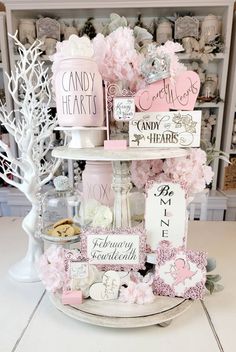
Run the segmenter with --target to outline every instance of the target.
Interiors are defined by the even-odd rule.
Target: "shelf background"
[[[224,103],[225,97],[230,46],[234,3],[234,0],[200,0],[195,3],[189,0],[181,0],[177,3],[172,0],[163,1],[158,0],[154,1],[115,0],[91,1],[93,0],[81,1],[70,0],[70,2],[47,0],[36,2],[32,0],[6,0],[7,27],[8,33],[14,33],[18,28],[20,18],[36,18],[40,15],[58,17],[64,20],[68,23],[75,19],[80,28],[88,17],[95,17],[94,24],[98,31],[108,20],[111,13],[115,12],[126,17],[131,25],[136,22],[138,13],[142,13],[143,22],[148,25],[155,18],[163,16],[173,19],[175,13],[185,13],[190,11],[200,19],[212,13],[221,19],[222,29],[222,34],[225,45],[225,49],[224,53],[217,54],[213,61],[209,62],[208,66],[209,72],[218,74],[219,82],[219,92],[222,102],[217,104],[213,102],[209,103],[197,103],[195,108],[214,108],[217,115],[217,124],[214,129],[213,136],[216,140],[215,145],[215,149],[220,149],[223,120]],[[9,52],[11,69],[13,69],[17,57],[14,52],[11,39],[9,42]],[[219,162],[217,159],[213,164],[213,168],[215,175],[213,183],[213,189],[217,189],[217,179]],[[182,53],[180,55],[181,60],[197,61],[188,54]],[[49,64],[48,57],[41,57]],[[53,102],[51,106],[55,106]]]

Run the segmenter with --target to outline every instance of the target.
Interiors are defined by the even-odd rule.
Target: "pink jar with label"
[[[104,122],[103,99],[103,92],[102,79],[95,61],[89,58],[79,58],[74,57],[61,60],[58,66],[57,72],[54,75],[54,81],[56,100],[56,105],[59,125],[67,127],[93,127],[103,126]]]
[[[113,206],[114,200],[114,195],[113,191],[111,187],[113,177],[112,162],[94,161],[87,161],[85,169],[82,175],[83,195],[84,201],[90,199],[94,199],[101,203],[101,204],[109,206]]]

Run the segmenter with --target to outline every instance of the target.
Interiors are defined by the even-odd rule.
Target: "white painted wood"
[[[90,299],[85,300],[83,304],[73,307],[83,312],[88,313],[96,315],[116,318],[127,318],[144,317],[165,312],[166,311],[174,308],[185,301],[185,299],[176,297],[174,298],[167,297],[156,297],[154,302],[147,304],[142,305],[140,304],[129,304],[120,302],[117,300],[113,301],[101,302],[94,302],[94,300]],[[52,297],[53,302],[58,298]]]
[[[52,156],[59,158],[78,160],[86,160],[109,161],[119,161],[142,160],[147,160],[167,158],[186,156],[188,154],[187,150],[174,148],[170,149],[140,148],[129,148],[122,150],[105,150],[103,147],[91,148],[76,149],[65,147],[56,147],[52,152]]]
[[[4,352],[11,351],[22,332],[28,324],[29,318],[41,297],[44,291],[44,286],[40,283],[29,284],[24,284],[14,281],[9,277],[8,272],[9,267],[16,261],[20,259],[27,248],[27,237],[21,227],[22,218],[17,218],[10,217],[6,218],[1,218],[0,221],[1,234],[0,232],[1,242],[0,269],[0,275],[1,279],[0,284],[0,324],[1,328],[0,341],[0,351]]]
[[[177,298],[175,304],[173,304],[173,299],[170,299],[170,305],[168,305],[168,301],[166,299],[164,304],[166,309],[163,312],[163,307],[161,303],[162,297],[156,299],[155,303],[161,307],[162,311],[154,314],[147,315],[144,312],[144,316],[120,317],[120,315],[115,317],[111,316],[105,316],[101,315],[102,309],[101,304],[100,306],[101,310],[96,309],[98,314],[94,314],[92,308],[89,313],[80,310],[79,307],[75,308],[70,306],[66,306],[62,305],[59,299],[55,297],[51,296],[51,300],[54,305],[61,311],[65,314],[71,317],[80,321],[89,323],[95,325],[106,327],[119,328],[123,329],[143,327],[153,325],[159,324],[173,319],[184,313],[194,302],[187,300],[179,301]],[[134,315],[136,308],[134,304],[130,309],[130,315]],[[119,301],[116,305],[116,309],[120,309]],[[122,307],[124,310],[124,303],[122,303]]]

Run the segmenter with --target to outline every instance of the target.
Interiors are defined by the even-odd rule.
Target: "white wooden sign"
[[[81,244],[82,254],[86,257],[90,264],[96,265],[102,269],[106,270],[119,269],[128,271],[132,269],[137,270],[143,268],[145,261],[146,237],[143,229],[139,228],[133,228],[109,230],[90,228],[84,231],[81,236]]]
[[[135,114],[135,118],[129,123],[129,143],[130,147],[155,147],[159,148],[172,147],[200,147],[201,117],[201,111],[187,111],[189,112],[180,111],[176,112],[140,112]]]
[[[161,241],[166,240],[176,247],[181,246],[185,244],[186,209],[186,205],[185,192],[181,186],[177,183],[159,183],[155,182],[149,184],[147,187],[147,194],[145,212],[145,226],[147,233],[147,244],[149,244],[152,250],[156,250]]]
[[[134,98],[130,97],[122,97],[118,98],[114,98],[113,103],[113,116],[115,120],[120,121],[129,121],[134,117],[135,113],[135,103]]]

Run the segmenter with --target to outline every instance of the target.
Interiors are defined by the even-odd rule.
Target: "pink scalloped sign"
[[[144,267],[146,256],[145,249],[146,251],[146,235],[144,229],[139,226],[138,227],[128,228],[107,229],[95,228],[90,227],[83,231],[81,235],[81,247],[82,255],[88,259],[89,263],[97,266],[101,270],[106,270],[127,271],[144,269]]]
[[[167,241],[163,241],[158,249],[156,253],[157,257],[155,276],[153,284],[154,293],[158,295],[174,297],[175,296],[187,299],[202,299],[204,294],[205,289],[206,273],[207,257],[205,252],[199,251],[185,250],[181,247],[177,248],[172,247]]]
[[[193,110],[199,93],[200,87],[200,79],[198,74],[193,71],[186,71],[178,76],[175,81],[171,81],[169,78],[164,80],[158,81],[149,85],[145,88],[138,91],[135,95],[135,103],[139,111],[162,112],[169,111],[170,109],[179,110]]]

